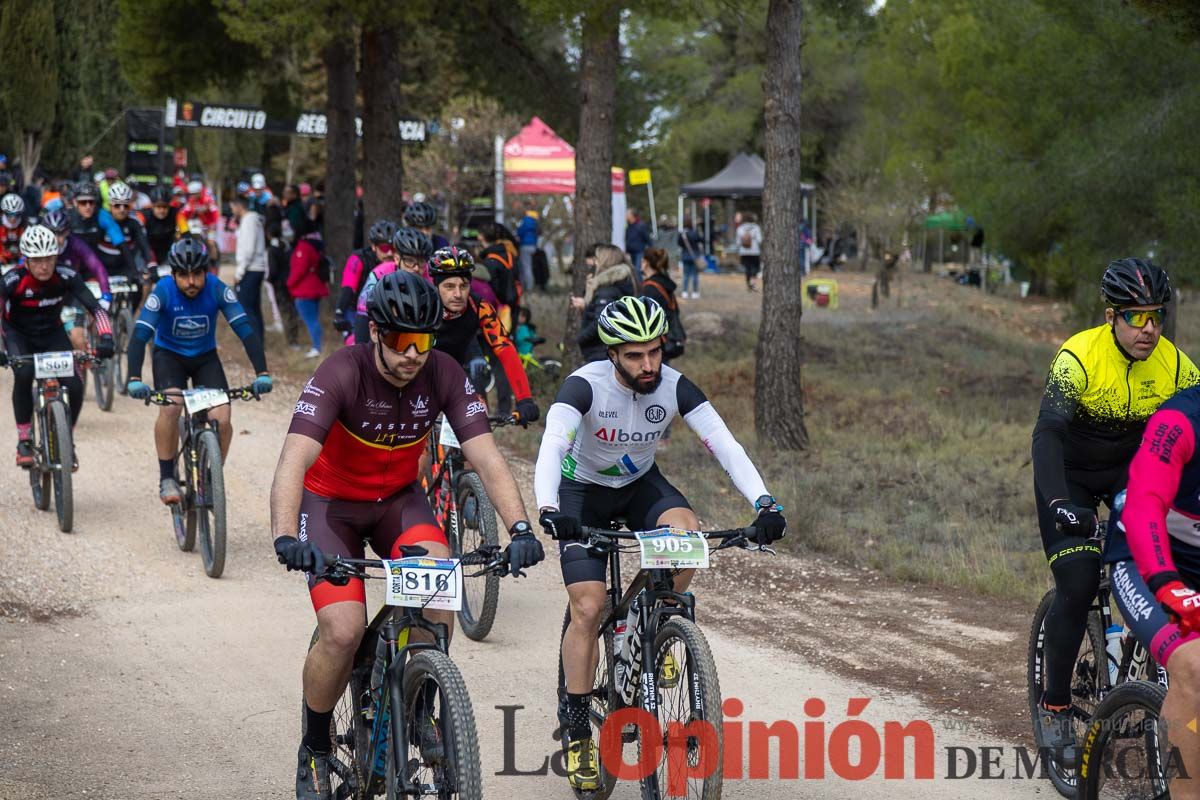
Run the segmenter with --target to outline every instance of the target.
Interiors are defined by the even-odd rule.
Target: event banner
[[[268,134],[295,135],[316,138],[325,138],[327,127],[326,115],[320,112],[304,111],[294,118],[271,117],[264,109],[251,106],[228,104],[212,104],[193,101],[179,101],[169,97],[165,110],[165,127],[170,128],[196,128],[241,131]],[[402,119],[398,121],[398,132],[403,143],[419,143],[426,142],[428,123],[422,120]],[[362,135],[362,119],[356,117],[356,130],[358,137]]]

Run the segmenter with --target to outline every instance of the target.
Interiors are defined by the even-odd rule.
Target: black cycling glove
[[[535,422],[539,419],[540,413],[539,409],[535,401],[531,398],[527,398],[516,402],[516,409],[519,415],[519,419],[522,424]]]
[[[311,542],[300,542],[295,536],[285,535],[275,539],[274,547],[279,563],[287,566],[288,571],[303,571],[319,575],[325,571],[325,559],[323,553]]]
[[[112,334],[100,334],[96,348],[96,357],[103,359],[112,358],[115,353],[115,346]]]
[[[760,545],[768,545],[784,537],[786,529],[786,521],[781,511],[768,508],[762,510],[752,525],[756,532],[756,543]]]
[[[1052,506],[1056,525],[1060,532],[1077,537],[1090,538],[1098,535],[1098,524],[1096,514],[1093,509],[1079,506],[1064,501]]]
[[[582,527],[578,518],[572,515],[556,510],[546,510],[541,513],[539,521],[546,533],[556,540],[577,540],[582,538]]]
[[[524,525],[527,532],[515,534],[505,551],[510,570],[509,574],[515,577],[524,574],[522,570],[537,564],[543,560],[545,556],[542,544],[528,528],[527,521]]]

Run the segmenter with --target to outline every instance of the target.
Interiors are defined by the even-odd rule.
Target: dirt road
[[[205,578],[197,555],[177,551],[167,513],[158,503],[150,429],[155,411],[123,397],[107,415],[88,402],[76,434],[82,467],[76,478],[76,533],[59,534],[52,514],[34,511],[23,472],[0,467],[0,616],[0,800],[80,798],[288,798],[299,731],[299,675],[313,617],[301,577],[281,570],[269,551],[267,492],[298,385],[284,385],[263,402],[234,407],[235,440],[225,479],[230,497],[229,552],[225,578]],[[869,592],[846,596],[838,586],[846,570],[818,561],[780,557],[768,563],[737,555],[699,581],[700,616],[716,655],[724,696],[743,701],[743,732],[752,720],[806,722],[805,700],[824,700],[825,737],[832,737],[852,697],[871,698],[861,717],[881,732],[885,721],[929,720],[934,734],[934,779],[915,780],[910,756],[903,780],[884,780],[882,764],[866,781],[846,781],[827,764],[824,779],[780,780],[775,750],[770,757],[773,780],[727,781],[726,798],[927,798],[1054,796],[1046,781],[1012,778],[1015,753],[990,722],[950,713],[955,692],[972,697],[987,682],[960,651],[1017,652],[1020,645],[1009,633],[953,621],[946,601],[872,578]],[[487,797],[571,797],[563,778],[550,775],[505,776],[505,715],[497,706],[525,706],[514,714],[512,767],[535,771],[551,751],[558,634],[564,599],[554,555],[527,580],[503,583],[498,623],[487,643],[457,640],[451,651],[469,685],[480,733]],[[950,747],[998,746],[1005,780],[945,779]],[[1019,718],[1018,688],[1009,685],[996,718]],[[949,702],[920,691],[914,670],[939,683]],[[8,425],[0,436],[0,453],[12,453],[13,431]],[[855,601],[891,616],[863,620]],[[636,785],[622,785],[613,797],[636,798]],[[12,374],[0,374],[0,396],[8,397]],[[889,682],[893,663],[904,664],[903,681]],[[524,489],[529,497],[528,464],[520,463]],[[772,607],[787,609],[783,620],[772,621]],[[917,617],[906,632],[898,620]]]

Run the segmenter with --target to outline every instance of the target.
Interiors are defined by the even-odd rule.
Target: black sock
[[[592,737],[592,728],[589,713],[591,698],[591,693],[576,694],[568,692],[566,706],[568,738],[573,741]]]
[[[159,459],[160,475],[160,479],[174,478],[174,471],[175,463],[174,459]]]
[[[332,749],[332,744],[330,732],[333,711],[317,712],[311,709],[305,701],[304,707],[306,728],[302,741],[302,745],[314,753],[329,753]]]

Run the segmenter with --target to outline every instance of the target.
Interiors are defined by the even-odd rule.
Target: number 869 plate
[[[439,559],[424,557],[411,557],[384,561],[386,583],[384,603],[395,606],[419,607],[451,611],[460,611],[462,606],[462,571],[460,562],[450,559]]]
[[[642,569],[682,568],[709,568],[709,549],[707,540],[702,533],[675,528],[661,528],[635,534],[640,546]]]

